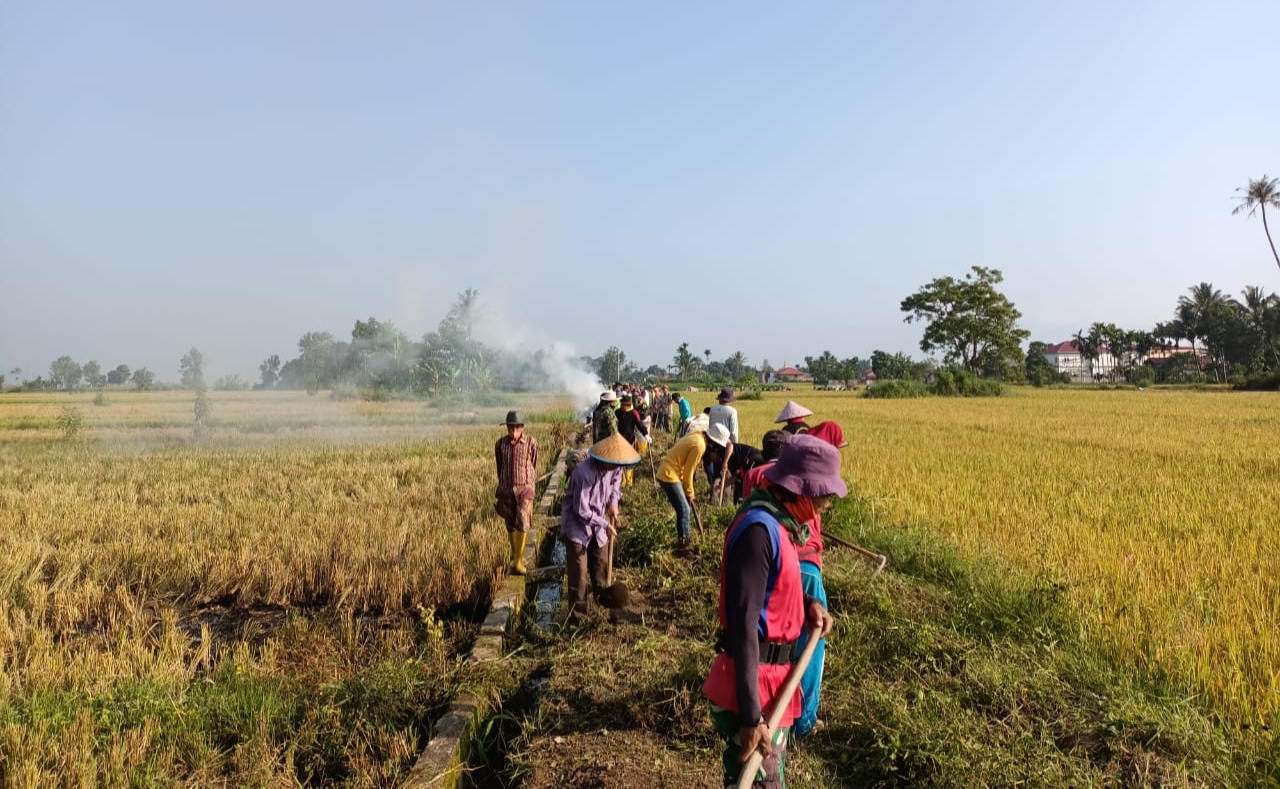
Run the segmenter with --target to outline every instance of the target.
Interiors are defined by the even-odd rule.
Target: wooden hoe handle
[[[781,720],[799,686],[818,643],[819,628],[810,628],[809,638],[797,661],[793,664],[779,693],[772,702],[772,710],[767,720],[767,741],[772,743]],[[743,767],[738,784],[738,789],[750,789],[756,774],[764,759],[763,751],[757,749],[750,757]]]

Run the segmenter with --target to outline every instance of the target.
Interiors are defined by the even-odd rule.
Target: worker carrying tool
[[[640,462],[640,456],[622,436],[616,433],[590,446],[587,457],[578,464],[571,474],[563,500],[559,537],[566,547],[567,598],[572,616],[584,615],[588,607],[588,587],[598,603],[611,608],[624,605],[629,597],[625,585],[612,583],[613,545],[617,535],[622,471]]]
[[[761,789],[778,789],[785,785],[783,767],[789,727],[802,710],[799,697],[780,695],[785,685],[794,692],[795,682],[788,682],[802,629],[807,621],[818,639],[827,636],[834,622],[821,602],[803,594],[798,549],[808,543],[807,523],[849,489],[840,475],[840,451],[818,438],[798,434],[783,446],[778,460],[763,473],[767,484],[744,502],[726,533],[722,555],[719,612],[721,630],[714,662],[702,690],[710,701],[713,726],[726,738],[723,756],[725,786],[745,785],[748,777],[740,775],[744,765],[758,749],[765,759],[749,785]],[[771,732],[763,716],[779,707],[778,728]]]

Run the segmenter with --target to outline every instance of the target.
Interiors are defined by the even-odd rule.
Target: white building
[[[1101,377],[1108,377],[1116,366],[1116,361],[1107,347],[1100,347],[1097,359],[1085,360],[1074,341],[1066,341],[1047,346],[1045,350],[1045,357],[1058,372],[1068,374],[1074,382],[1092,382]]]

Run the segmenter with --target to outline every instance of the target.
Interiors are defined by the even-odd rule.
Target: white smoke
[[[597,404],[603,386],[596,373],[585,366],[575,348],[569,343],[551,338],[540,329],[526,325],[512,326],[503,316],[503,311],[482,306],[473,314],[473,337],[482,343],[524,361],[532,362],[536,359],[541,371],[557,390],[567,395],[578,412]]]

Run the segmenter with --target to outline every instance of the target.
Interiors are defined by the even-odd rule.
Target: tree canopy
[[[1021,314],[1007,297],[996,288],[1004,279],[999,270],[974,265],[963,279],[948,277],[936,278],[901,303],[901,310],[907,314],[905,322],[924,322],[926,326],[919,348],[926,353],[941,351],[945,363],[958,365],[974,374],[1020,361],[1022,357],[1021,342],[1029,337],[1029,332],[1017,327]]]

